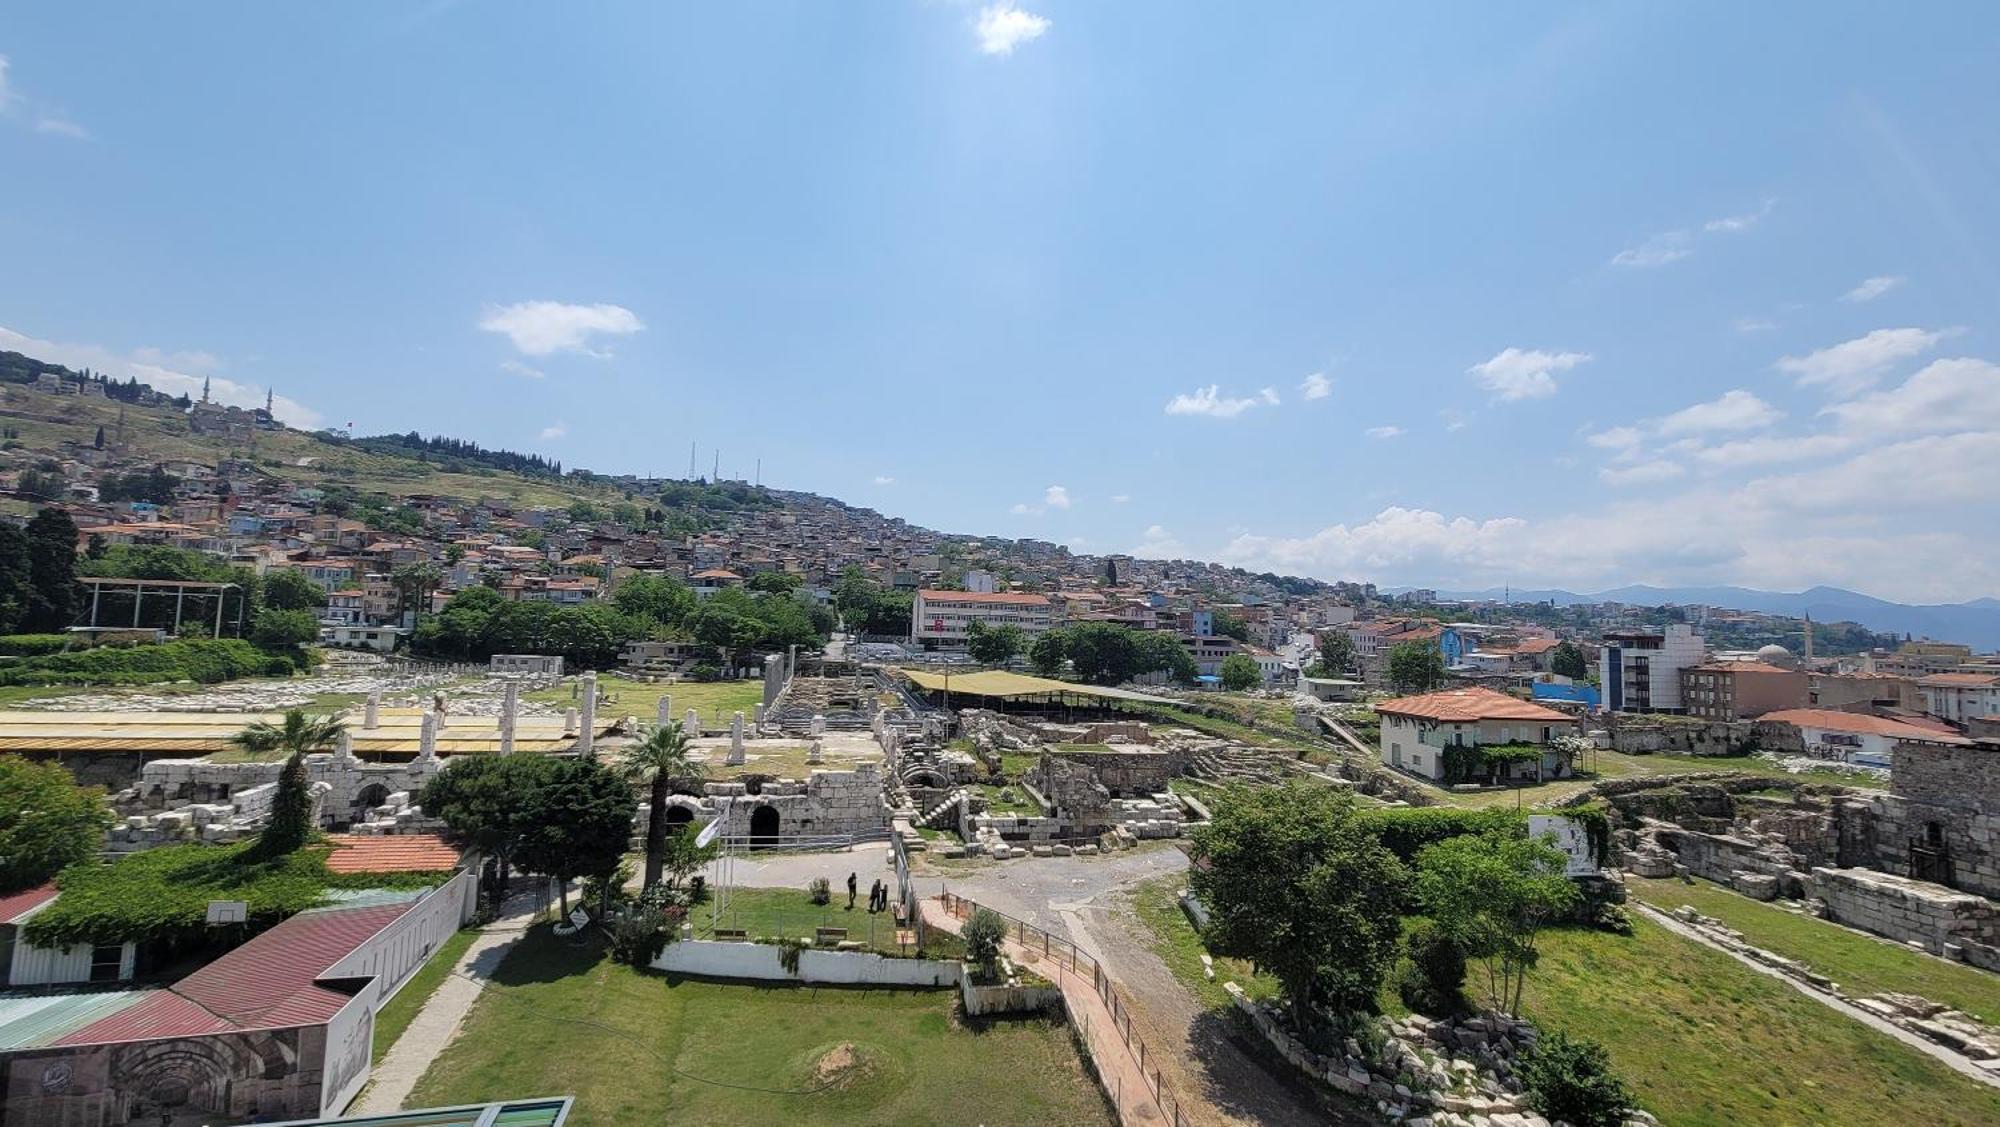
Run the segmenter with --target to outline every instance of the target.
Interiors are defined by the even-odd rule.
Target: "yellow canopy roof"
[[[899,668],[896,670],[924,690],[947,690],[954,693],[1001,698],[1019,698],[1059,693],[1113,700],[1169,705],[1177,703],[1170,699],[1128,690],[1069,682],[1003,671],[984,671],[962,674],[946,674]]]

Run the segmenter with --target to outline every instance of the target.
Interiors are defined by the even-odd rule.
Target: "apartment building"
[[[1682,670],[1702,664],[1706,658],[1705,639],[1687,624],[1672,624],[1663,629],[1648,628],[1610,632],[1604,636],[1600,653],[1600,682],[1604,695],[1604,707],[1610,711],[1677,713],[1685,710],[1681,694]]]
[[[1806,672],[1760,661],[1709,662],[1682,670],[1681,698],[1687,715],[1711,721],[1731,721],[1756,717],[1769,712],[1807,707],[1810,695],[1809,680]]]
[[[911,640],[927,650],[965,648],[967,632],[974,621],[990,627],[1015,626],[1032,636],[1047,631],[1053,626],[1053,605],[1044,595],[1012,592],[980,592],[922,589],[915,592],[912,605]]]
[[[1916,681],[1925,712],[1955,724],[1966,724],[1974,717],[2000,717],[2000,675],[1961,672],[1935,674]]]

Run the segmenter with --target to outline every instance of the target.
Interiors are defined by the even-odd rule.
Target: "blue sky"
[[[1246,6],[1022,0],[1018,5],[883,0],[861,4],[191,4],[14,6],[0,26],[0,345],[182,387],[205,376],[246,403],[274,386],[295,422],[454,434],[606,471],[685,473],[691,440],[730,474],[821,492],[948,530],[1044,537],[1089,550],[1188,555],[1334,578],[1449,586],[1726,582],[1793,589],[1822,581],[1907,600],[2000,595],[2000,215],[2000,9],[1977,4]]]

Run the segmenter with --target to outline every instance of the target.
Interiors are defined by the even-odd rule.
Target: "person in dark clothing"
[[[847,880],[848,902],[848,910],[852,909],[856,900],[858,885],[857,874],[851,871]]]

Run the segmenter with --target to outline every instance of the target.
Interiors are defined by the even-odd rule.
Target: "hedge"
[[[19,634],[0,636],[0,656],[31,657],[61,652],[72,641],[67,634]]]
[[[62,895],[23,925],[26,939],[39,946],[60,948],[79,943],[110,945],[128,942],[156,944],[170,950],[204,943],[212,931],[205,918],[211,900],[245,900],[249,916],[238,940],[305,910],[328,903],[329,888],[377,887],[420,888],[442,883],[449,873],[333,875],[326,868],[327,847],[314,845],[276,858],[261,857],[253,839],[232,845],[186,844],[165,846],[133,854],[115,862],[86,861],[66,868],[56,879]]]
[[[0,685],[133,684],[189,679],[207,685],[253,675],[289,676],[300,666],[297,658],[236,639],[188,639],[152,645],[99,648],[29,657],[0,669]]]
[[[1504,808],[1469,809],[1445,806],[1421,807],[1379,807],[1358,811],[1360,823],[1401,859],[1411,862],[1424,847],[1462,834],[1501,831],[1525,833],[1530,813],[1570,818],[1582,825],[1596,863],[1603,866],[1609,852],[1610,829],[1606,806],[1600,801],[1561,809],[1519,812]]]

